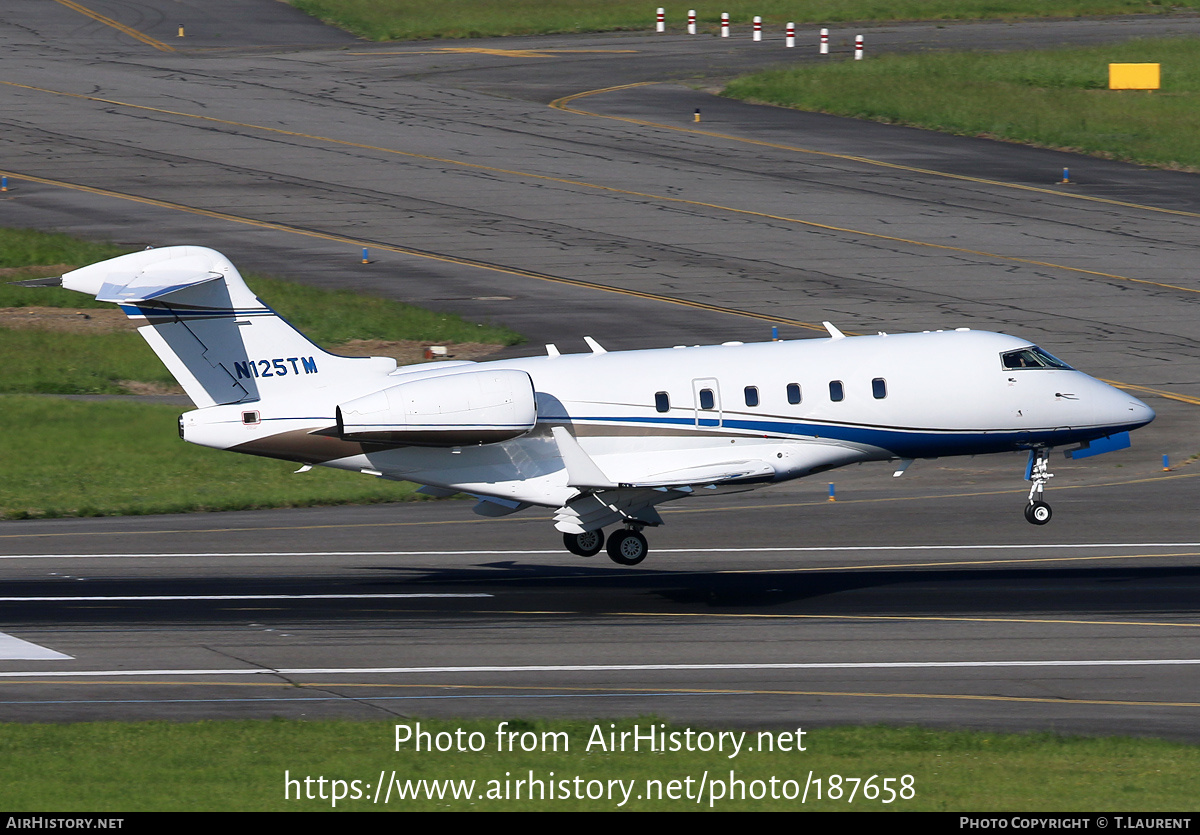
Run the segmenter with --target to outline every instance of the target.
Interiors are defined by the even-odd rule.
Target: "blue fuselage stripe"
[[[699,428],[703,430],[724,429],[731,435],[761,434],[790,439],[819,439],[859,444],[884,449],[900,457],[925,457],[947,455],[979,454],[1026,449],[1032,446],[1059,446],[1093,440],[1135,428],[1138,424],[1095,427],[975,430],[943,430],[855,425],[733,419],[725,418],[718,423],[716,418],[698,424],[694,418],[587,416],[542,416],[541,421],[601,424],[640,424],[646,427],[648,435],[653,435],[655,427]]]

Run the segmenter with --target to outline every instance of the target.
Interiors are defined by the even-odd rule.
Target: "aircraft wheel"
[[[646,557],[648,553],[648,544],[646,539],[639,531],[625,530],[613,534],[608,540],[607,550],[611,559],[619,565],[632,566],[641,563]]]
[[[1026,520],[1035,525],[1043,525],[1049,522],[1052,517],[1052,511],[1050,507],[1047,503],[1040,501],[1036,501],[1027,505],[1024,512]]]
[[[564,545],[568,551],[579,556],[588,557],[596,555],[603,547],[605,539],[602,529],[579,534],[565,533],[563,537]]]

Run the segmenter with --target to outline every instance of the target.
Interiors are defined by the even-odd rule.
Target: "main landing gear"
[[[1027,503],[1024,512],[1025,517],[1030,524],[1041,525],[1047,524],[1052,519],[1052,511],[1050,506],[1042,500],[1045,485],[1053,475],[1048,471],[1049,449],[1031,450],[1029,464],[1027,471],[1026,478],[1032,482]]]
[[[602,530],[595,530],[581,534],[563,533],[564,545],[569,552],[584,557],[591,557],[598,553],[603,547],[605,538]]]
[[[625,566],[639,565],[648,555],[648,542],[640,530],[631,527],[614,532],[607,540],[607,551],[613,562]],[[598,553],[605,544],[605,536],[601,529],[580,534],[564,533],[563,538],[566,549],[574,554],[585,557],[591,557]]]

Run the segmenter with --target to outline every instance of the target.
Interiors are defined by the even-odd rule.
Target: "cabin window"
[[[874,378],[872,381],[872,391],[874,399],[884,399],[887,395],[887,387],[886,380],[882,378]]]
[[[715,397],[712,389],[705,388],[700,390],[699,396],[700,406],[701,410],[713,410],[715,407]]]
[[[786,386],[787,396],[788,403],[794,405],[801,403],[802,398],[802,394],[800,385],[795,383],[791,383]]]
[[[667,392],[660,391],[655,394],[655,403],[656,411],[660,413],[665,413],[669,411],[670,405],[669,396]]]
[[[245,425],[255,425],[259,424],[261,419],[259,411],[244,411],[242,414],[242,423]]]
[[[1007,352],[1001,355],[1003,367],[1010,370],[1029,368],[1045,368],[1065,370],[1072,370],[1070,366],[1036,346],[1030,347],[1015,351]]]
[[[752,386],[748,386],[744,389],[745,403],[747,407],[757,407],[759,404],[759,393],[757,387]]]
[[[844,386],[842,381],[835,380],[829,382],[829,394],[831,402],[841,402],[844,398]]]

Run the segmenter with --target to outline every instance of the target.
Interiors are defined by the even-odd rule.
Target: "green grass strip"
[[[66,264],[83,265],[118,256],[129,252],[128,248],[106,243],[87,240],[60,233],[52,233],[29,229],[0,228],[0,268],[17,268],[32,265],[47,265]],[[9,306],[1,301],[0,306]]]
[[[442,342],[476,342],[507,345],[520,344],[522,337],[510,329],[489,324],[469,322],[454,314],[432,311],[400,302],[346,290],[327,290],[276,278],[249,274],[244,277],[249,287],[268,305],[315,342],[327,347],[354,339],[411,340]],[[117,309],[115,305],[98,302],[88,295],[60,288],[46,287],[29,288],[12,286],[11,282],[23,279],[55,275],[61,271],[27,266],[14,275],[0,280],[0,309],[37,306],[76,309]]]
[[[4,478],[0,479],[0,519],[142,514],[384,502],[420,498],[413,486],[325,468],[295,475],[296,464],[240,455],[227,455],[179,441],[176,420],[181,408],[124,401],[82,401],[20,394],[124,394],[120,381],[172,384],[172,377],[137,332],[75,333],[0,328],[0,396],[5,427],[0,434],[0,461],[4,461]],[[247,276],[250,287],[307,336],[326,347],[356,339],[516,344],[521,336],[505,328],[466,322],[459,317],[347,291],[330,291],[261,276]],[[63,270],[123,254],[123,248],[40,231],[0,228],[0,307],[113,308],[82,294],[58,288],[21,288],[5,282],[61,274]]]
[[[336,346],[351,340],[424,341],[435,343],[473,342],[509,345],[520,343],[520,335],[504,327],[464,321],[461,317],[349,291],[327,290],[263,276],[249,275],[245,279],[254,292],[314,342],[336,352]],[[121,381],[172,384],[175,380],[136,332],[98,333],[68,333],[0,328],[0,394],[27,393],[72,394],[125,394]],[[51,307],[83,310],[116,308],[84,294],[59,288],[29,288],[12,286],[12,281],[60,274],[65,270],[124,254],[125,250],[109,244],[90,242],[55,233],[0,228],[0,268],[7,273],[0,281],[0,308]]]
[[[177,417],[184,408],[116,400],[95,402],[54,397],[13,395],[0,397],[0,411],[4,416],[4,431],[0,433],[0,461],[4,461],[4,477],[0,479],[0,519],[144,514],[386,502],[425,497],[413,493],[414,486],[321,467],[297,475],[294,463],[220,452],[188,444],[178,438]]]
[[[0,328],[0,356],[5,357],[0,373],[0,394],[35,393],[74,395],[81,394],[127,394],[127,390],[120,385],[120,381],[136,381],[170,386],[176,384],[174,379],[136,331],[96,334],[63,333],[35,330],[11,330]]]
[[[515,332],[505,327],[467,321],[454,314],[433,311],[395,301],[350,291],[333,291],[253,274],[246,277],[247,284],[266,303],[306,336],[324,347],[330,347],[353,339],[412,340],[435,342],[473,342],[509,345],[519,344],[523,338]]]
[[[541,0],[457,0],[451,3],[432,4],[415,0],[289,0],[298,9],[368,39],[378,41],[636,30],[653,31],[656,3],[642,0],[560,0],[552,3]],[[734,24],[748,24],[756,14],[770,24],[813,24],[855,21],[955,20],[1056,17],[1158,13],[1197,7],[1196,0],[1168,4],[1143,0],[736,0],[703,8],[696,4],[663,4],[671,31],[683,31],[688,9],[695,9],[705,31],[715,31],[721,12],[729,12]]]
[[[1003,812],[1142,812],[1195,810],[1200,748],[1154,740],[976,733],[881,726],[806,730],[801,751],[796,750],[796,729],[745,732],[740,753],[730,758],[729,736],[722,751],[687,751],[734,729],[695,728],[648,718],[615,721],[513,720],[497,737],[498,720],[417,720],[406,718],[387,722],[301,721],[162,722],[0,726],[0,804],[9,812],[65,812],[334,810],[334,790],[342,794],[335,810],[607,811],[612,810],[877,810]],[[601,737],[634,731],[675,734],[681,750],[648,751],[644,740],[638,750],[606,750],[595,743]],[[396,746],[397,724],[402,737],[416,733],[418,724],[433,743],[481,750],[417,751],[412,741]],[[390,804],[373,802],[381,772],[393,790]],[[398,799],[393,774],[403,788],[419,797]],[[763,751],[768,740],[786,743],[789,750]],[[808,802],[785,798],[808,785]]]
[[[733,81],[723,93],[731,97],[833,114],[914,126],[963,135],[978,135],[1162,167],[1200,169],[1200,38],[1137,39],[1121,45],[994,54],[977,52],[883,55],[860,61],[836,60],[751,75]],[[1163,88],[1158,92],[1108,90],[1108,63],[1161,63]]]

